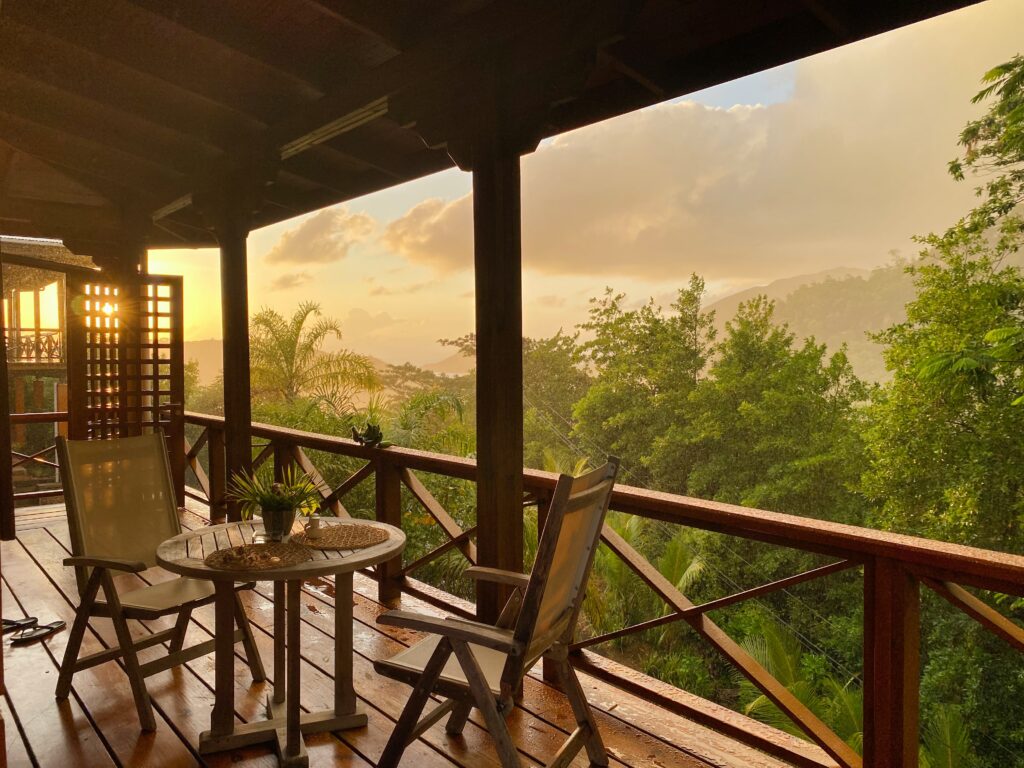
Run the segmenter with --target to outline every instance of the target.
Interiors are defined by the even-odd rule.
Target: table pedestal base
[[[299,747],[297,754],[292,755],[286,754],[287,726],[284,703],[274,704],[268,697],[267,708],[268,719],[237,725],[228,733],[218,735],[210,731],[202,732],[199,739],[199,754],[208,754],[273,741],[281,764],[286,768],[307,768],[308,758],[302,739],[298,741]],[[354,712],[338,714],[331,710],[301,714],[299,727],[302,734],[344,730],[367,726],[367,716],[360,703]]]

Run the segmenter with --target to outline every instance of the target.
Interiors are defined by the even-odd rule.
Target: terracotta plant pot
[[[285,540],[290,533],[293,525],[296,513],[294,509],[286,510],[273,510],[261,509],[261,516],[267,540],[277,542]]]

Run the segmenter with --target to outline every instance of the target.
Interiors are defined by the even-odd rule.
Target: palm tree
[[[369,358],[347,350],[323,351],[323,345],[330,338],[341,339],[341,327],[335,319],[320,317],[320,306],[313,302],[303,302],[288,320],[272,309],[263,309],[250,320],[252,388],[254,396],[291,404],[301,398],[310,398],[340,414],[353,410],[352,398],[357,392],[376,390],[379,386],[375,370]]]

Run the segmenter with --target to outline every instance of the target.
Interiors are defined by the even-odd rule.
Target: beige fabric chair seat
[[[186,577],[179,577],[168,581],[128,591],[117,593],[123,609],[135,609],[148,612],[170,612],[178,610],[182,604],[208,600],[213,597],[215,590],[213,581],[191,579]],[[96,603],[105,602],[99,595]]]
[[[121,657],[143,731],[156,730],[156,721],[145,678],[215,652],[212,638],[184,647],[193,609],[209,603],[216,592],[213,581],[174,577],[160,583],[118,590],[114,579],[132,571],[156,567],[156,550],[163,541],[182,533],[167,449],[163,435],[159,430],[142,435],[102,440],[69,440],[59,436],[56,447],[68,517],[72,556],[63,563],[74,567],[80,601],[65,649],[55,692],[59,701],[69,698],[75,673]],[[254,683],[266,679],[258,649],[237,589],[252,588],[253,584],[235,585],[233,642],[242,642]],[[92,616],[110,618],[117,638],[117,646],[79,657],[89,620]],[[128,619],[146,620],[177,615],[174,625],[133,639]],[[138,652],[166,642],[167,655],[140,664]]]
[[[569,661],[569,650],[617,474],[618,460],[611,456],[607,464],[580,477],[558,476],[530,576],[489,567],[472,566],[465,573],[473,578],[515,588],[494,625],[396,610],[378,616],[380,624],[427,633],[429,637],[389,659],[373,663],[380,674],[413,684],[413,691],[377,764],[378,768],[400,768],[412,762],[402,758],[407,746],[447,715],[446,733],[455,736],[462,733],[473,706],[479,709],[494,740],[502,768],[522,768],[523,763],[505,719],[515,708],[514,701],[528,670],[542,657],[553,664],[572,709],[577,726],[552,759],[551,766],[573,766],[576,755],[583,748],[591,765],[609,766],[609,760],[579,680]],[[424,717],[420,717],[432,694],[448,697]]]
[[[382,663],[421,674],[442,637],[434,635],[421,641]],[[500,682],[507,658],[507,654],[497,650],[473,644],[468,645],[481,669],[492,692],[496,695],[500,695]],[[468,687],[469,682],[457,658],[451,655],[441,672],[440,680]]]

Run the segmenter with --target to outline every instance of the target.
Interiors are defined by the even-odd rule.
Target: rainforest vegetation
[[[1024,59],[1018,57],[988,73],[980,98],[989,111],[962,131],[962,155],[949,166],[954,178],[981,178],[978,207],[944,232],[923,237],[921,255],[900,267],[910,285],[905,318],[862,340],[881,349],[887,374],[877,382],[858,377],[843,345],[835,348],[796,333],[779,316],[775,302],[757,295],[741,303],[730,318],[716,318],[704,308],[704,282],[695,274],[668,305],[636,301],[612,289],[593,299],[587,322],[548,338],[524,339],[525,466],[573,473],[614,453],[623,460],[620,482],[658,490],[1024,554],[1024,275],[1013,258],[1024,236],[1019,210],[1024,191]],[[392,444],[459,455],[474,453],[474,376],[444,377],[407,365],[380,369],[355,353],[324,353],[323,343],[343,330],[313,305],[301,305],[291,318],[266,309],[252,319],[254,420],[347,436],[353,426],[377,423]],[[1024,766],[1024,663],[1008,644],[924,590],[923,598],[921,762],[930,768]],[[718,611],[713,618],[855,748],[860,750],[862,722],[862,575],[855,569]],[[827,562],[807,553],[613,513],[610,524],[698,604]],[[793,725],[680,621],[600,646],[598,650],[677,686],[798,734]],[[610,551],[600,551],[593,576],[581,634],[603,633],[660,616],[668,610]],[[467,482],[423,476],[438,500],[464,525],[472,525],[474,490]],[[411,558],[442,542],[441,535],[409,497],[405,499]],[[418,575],[465,597],[470,594],[458,553],[431,564]],[[220,385],[200,386],[193,367],[187,397],[189,410],[217,412]],[[344,458],[310,452],[327,481],[337,484],[355,468]],[[1018,622],[1024,620],[1024,602],[996,594],[980,595]],[[345,500],[353,514],[371,514],[371,483]],[[472,356],[475,352],[472,335],[445,342]],[[536,512],[527,511],[528,555],[536,538]]]

